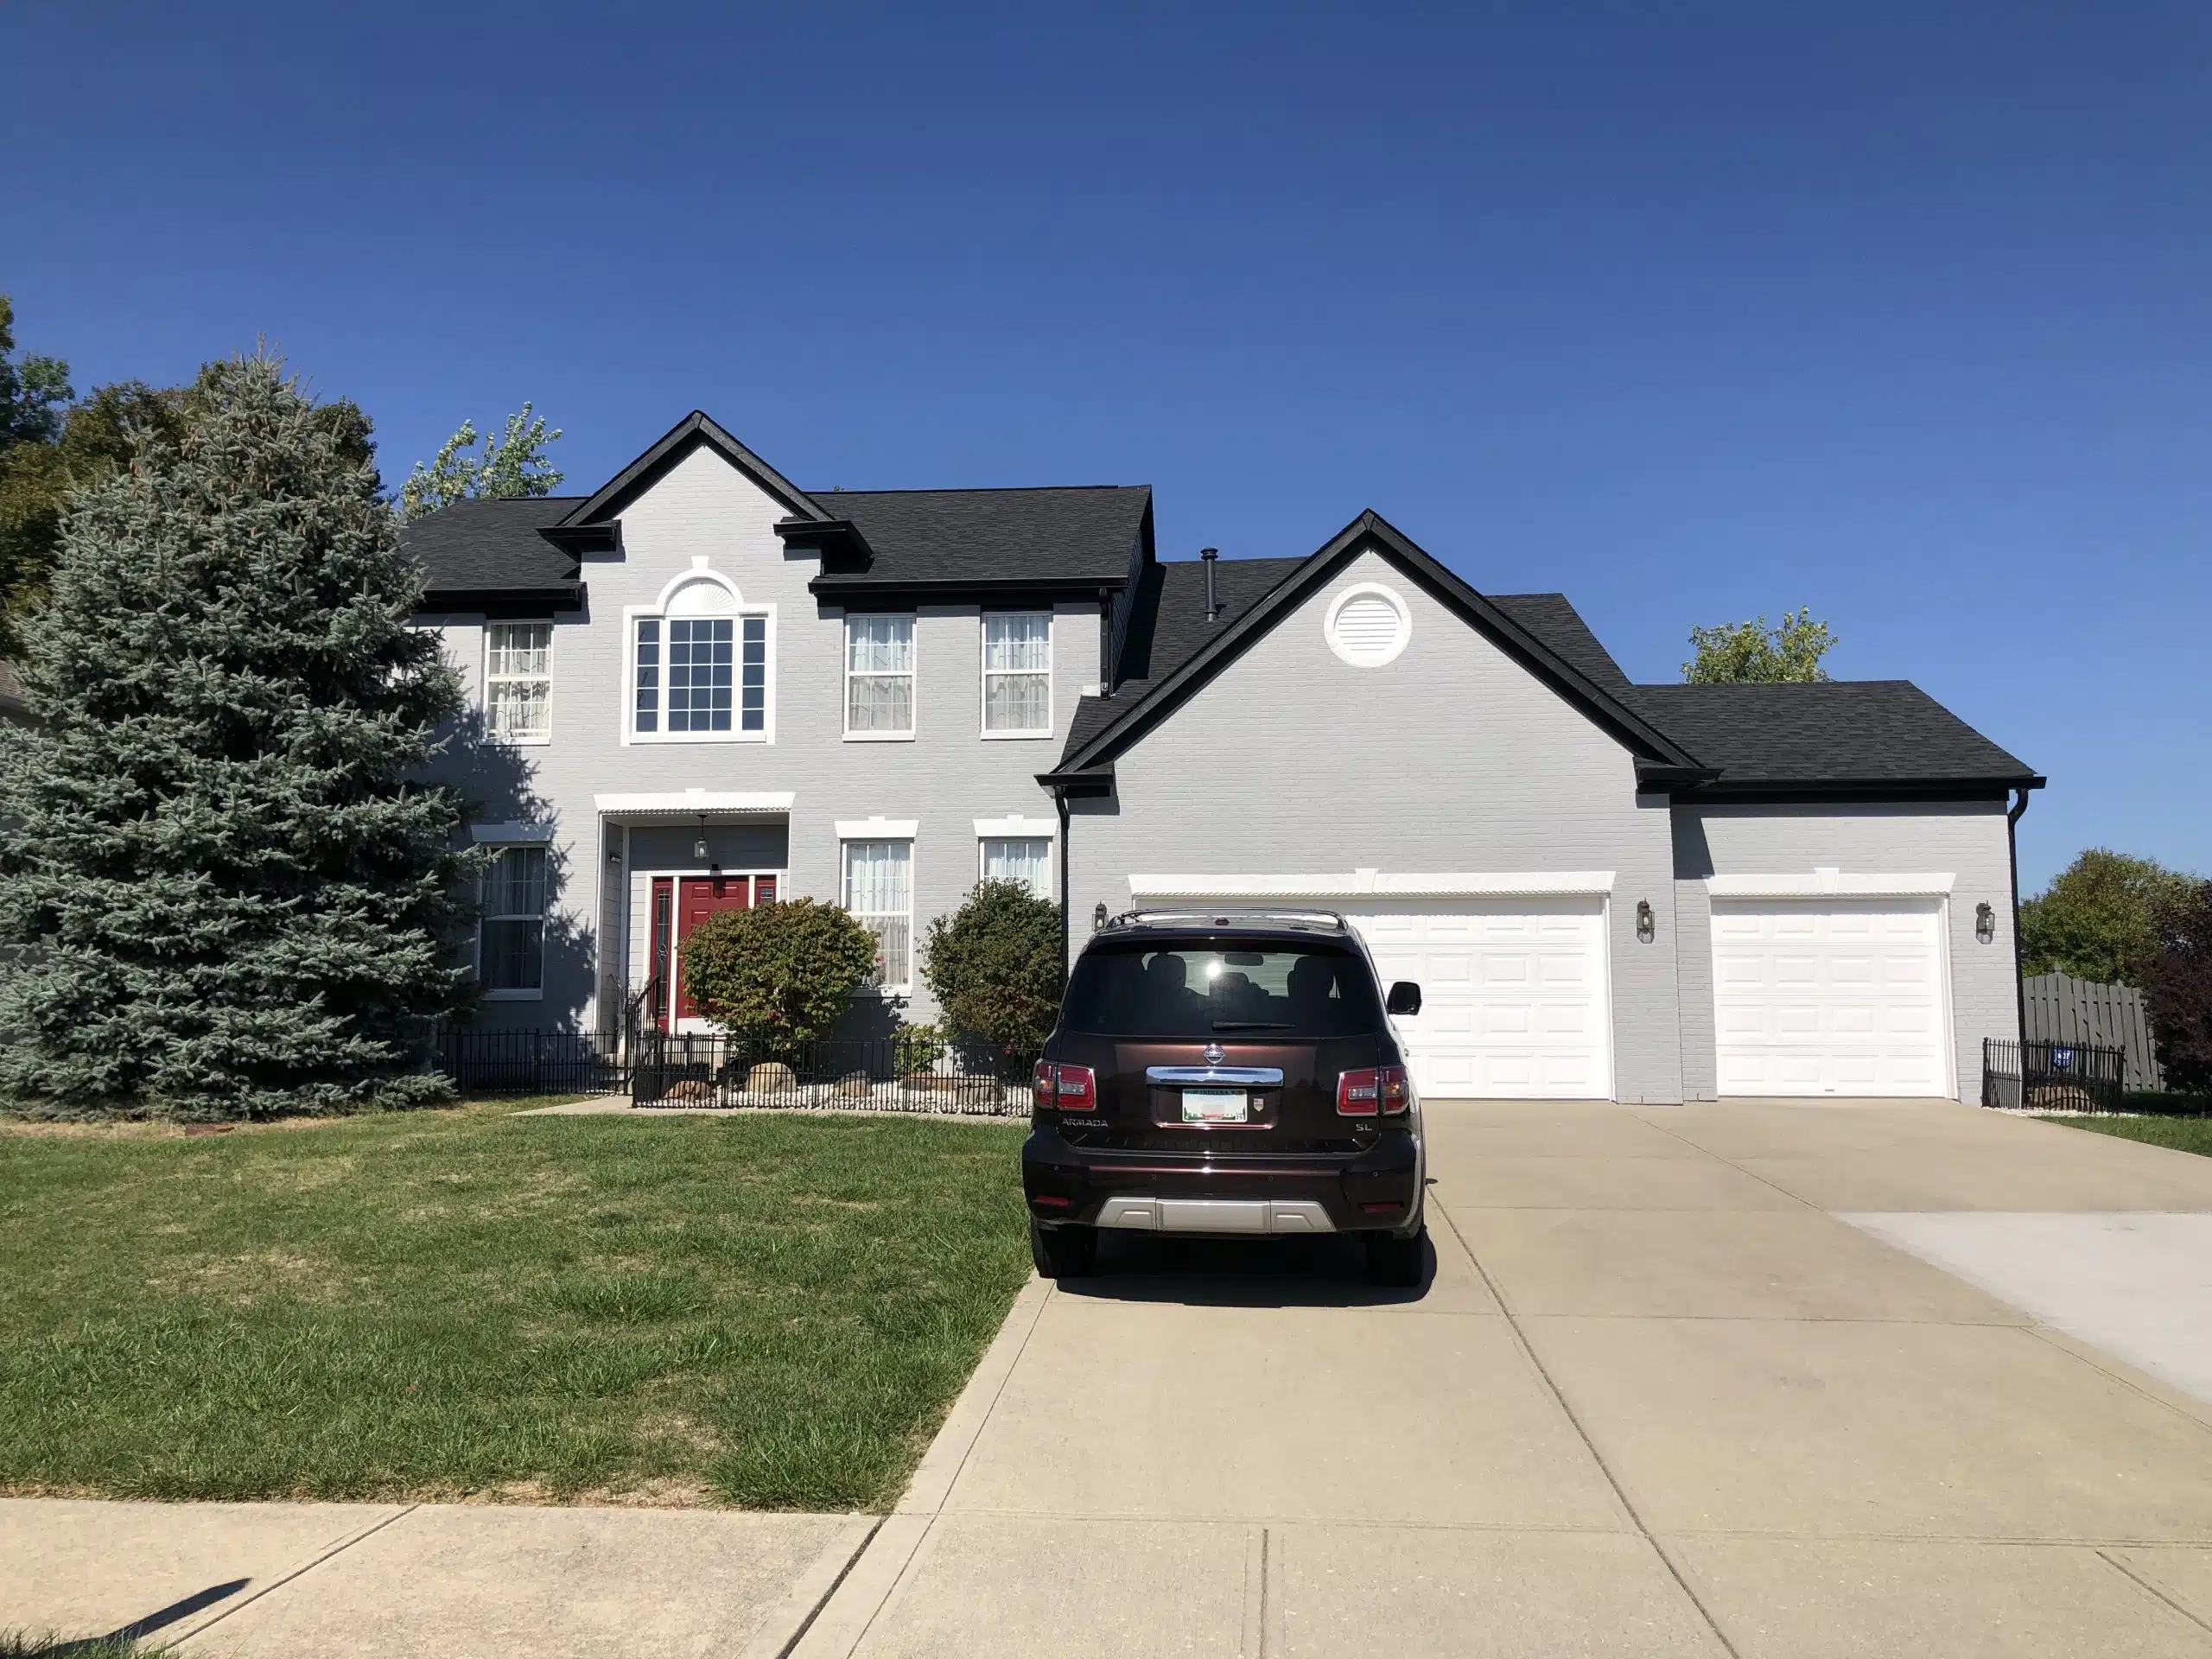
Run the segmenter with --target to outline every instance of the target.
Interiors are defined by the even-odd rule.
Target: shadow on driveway
[[[1249,1307],[1369,1307],[1417,1304],[1427,1294],[1437,1268],[1433,1244],[1425,1249],[1422,1283],[1414,1288],[1378,1287],[1367,1281],[1364,1249],[1357,1239],[1341,1235],[1251,1240],[1182,1237],[1108,1230],[1102,1232],[1095,1274],[1057,1281],[1060,1294],[1103,1301]]]

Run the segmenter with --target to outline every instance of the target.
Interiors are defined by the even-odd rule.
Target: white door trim
[[[1611,894],[1615,879],[1611,870],[1519,873],[1389,873],[1364,868],[1333,874],[1130,874],[1129,886],[1134,898],[1218,898],[1415,896],[1581,896]]]
[[[1952,873],[1884,874],[1847,874],[1834,868],[1817,868],[1810,873],[1718,874],[1703,878],[1709,896],[1713,899],[1783,899],[1828,897],[1879,898],[1935,897],[1952,893],[1955,878]]]

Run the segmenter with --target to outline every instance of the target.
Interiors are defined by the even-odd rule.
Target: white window
[[[742,608],[733,592],[716,579],[702,578],[679,586],[659,611],[631,612],[629,731],[632,738],[652,741],[765,741],[769,736],[772,715],[772,613]]]
[[[512,741],[544,741],[550,738],[550,653],[552,626],[550,623],[493,623],[486,628],[485,715],[486,729],[492,736]]]
[[[850,736],[906,737],[914,733],[914,618],[910,615],[850,616],[847,620],[846,730]]]
[[[507,845],[496,852],[484,874],[480,933],[480,982],[486,995],[494,999],[528,1000],[542,995],[548,850],[542,845]]]
[[[1039,896],[1049,898],[1051,843],[1049,837],[985,837],[981,839],[981,873],[983,879],[1022,881]]]
[[[1049,734],[1052,728],[1051,686],[1051,615],[1047,613],[986,614],[983,619],[983,729],[986,734]]]
[[[844,908],[874,934],[878,943],[878,959],[872,982],[890,990],[905,990],[912,985],[912,874],[913,842],[903,839],[849,840],[843,843]]]

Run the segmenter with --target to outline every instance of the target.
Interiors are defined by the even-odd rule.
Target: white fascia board
[[[795,801],[795,791],[715,791],[699,788],[677,791],[600,794],[594,796],[596,810],[602,814],[693,814],[760,815],[789,813]]]
[[[1955,877],[1951,872],[1889,874],[1847,874],[1832,868],[1819,868],[1810,873],[1715,875],[1703,879],[1710,899],[1791,899],[1827,897],[1925,897],[1947,895],[1953,891]]]
[[[554,828],[550,823],[516,822],[473,824],[468,827],[472,841],[478,844],[548,844],[554,839]]]
[[[865,820],[842,820],[835,822],[835,832],[839,840],[916,839],[918,834],[918,820],[895,820],[880,817],[872,817]]]
[[[1017,817],[999,818],[977,818],[973,821],[976,836],[979,838],[1055,838],[1057,832],[1057,821],[1048,817],[1038,818]]]
[[[1287,897],[1586,895],[1610,893],[1614,885],[1614,871],[1585,871],[1501,873],[1385,873],[1376,870],[1358,870],[1346,874],[1133,874],[1128,878],[1132,894],[1137,898],[1190,897]]]

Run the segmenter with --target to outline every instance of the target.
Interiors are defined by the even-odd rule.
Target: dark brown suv
[[[1380,1284],[1419,1285],[1424,1265],[1424,1161],[1419,1102],[1387,1015],[1419,1013],[1420,988],[1401,982],[1384,998],[1365,946],[1341,918],[1323,912],[1134,912],[1101,928],[1074,964],[1058,1023],[1036,1068],[1032,1133],[1023,1148],[1023,1173],[1036,1266],[1046,1276],[1076,1276],[1091,1269],[1100,1229],[1217,1236],[1357,1233],[1364,1239],[1370,1276]]]

